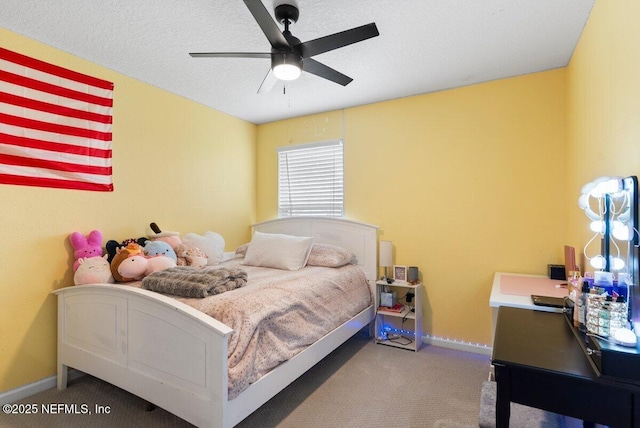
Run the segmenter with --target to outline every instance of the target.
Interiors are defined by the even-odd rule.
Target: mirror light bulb
[[[605,225],[603,220],[597,220],[590,223],[590,230],[597,233],[603,233],[605,229]]]
[[[630,241],[633,237],[633,227],[620,223],[617,226],[614,221],[614,226],[612,232],[613,237],[618,240],[623,241]]]
[[[601,255],[597,255],[590,260],[590,264],[593,268],[598,269],[604,269],[605,265],[605,260],[603,256]]]
[[[615,270],[620,270],[624,268],[625,266],[625,262],[621,258],[615,257],[611,259],[612,269]]]
[[[587,209],[589,206],[589,195],[587,194],[582,194],[578,199],[578,206],[583,210]]]

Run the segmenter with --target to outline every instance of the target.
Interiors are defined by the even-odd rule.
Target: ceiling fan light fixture
[[[300,77],[303,69],[307,73],[344,86],[348,85],[353,79],[324,64],[311,57],[379,36],[379,32],[375,23],[371,23],[304,42],[302,42],[289,31],[289,26],[297,21],[299,17],[299,11],[297,6],[289,4],[278,4],[274,11],[275,21],[261,0],[244,0],[245,4],[271,45],[271,52],[209,52],[191,53],[191,57],[234,58],[271,58],[271,66],[257,93],[266,93],[273,87],[277,80],[291,81]],[[278,22],[284,25],[284,31],[278,26]]]
[[[272,55],[272,70],[276,78],[280,80],[291,81],[300,77],[302,69],[302,60],[300,56],[293,53],[278,53]]]

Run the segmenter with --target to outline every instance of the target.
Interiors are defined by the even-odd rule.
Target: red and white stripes
[[[85,190],[112,191],[112,125],[113,83],[76,72],[0,48],[0,183]]]

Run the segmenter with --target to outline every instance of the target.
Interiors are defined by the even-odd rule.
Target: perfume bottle
[[[580,271],[570,271],[567,276],[568,294],[570,299],[576,302],[577,294],[580,290],[580,283],[581,285],[580,276]]]

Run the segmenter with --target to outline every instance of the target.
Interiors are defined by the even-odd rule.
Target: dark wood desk
[[[492,358],[497,385],[496,428],[509,427],[510,401],[589,421],[620,428],[640,427],[640,386],[629,383],[598,377],[567,321],[564,314],[535,311],[508,307],[499,307]]]

